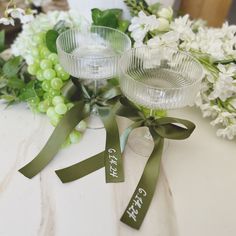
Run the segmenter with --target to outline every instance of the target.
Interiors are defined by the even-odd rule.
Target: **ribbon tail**
[[[123,167],[122,154],[120,144],[120,140],[118,127],[115,118],[115,113],[113,109],[111,110],[107,108],[100,108],[99,106],[98,111],[103,123],[106,130],[106,145],[104,153],[105,172],[106,178],[106,183],[113,183],[124,182],[124,171]]]
[[[55,171],[57,175],[63,183],[67,183],[81,178],[103,167],[104,167],[104,152],[102,152],[98,154],[81,162],[78,163],[66,168]]]
[[[74,181],[79,179],[83,177],[104,167],[105,165],[104,158],[105,152],[102,152],[98,154],[87,159],[83,161],[73,165],[66,168],[55,171],[57,175],[63,183],[66,183]],[[135,128],[140,126],[140,123],[134,123],[125,130],[120,139],[121,147],[122,152],[123,152],[126,142],[131,131]]]
[[[89,115],[85,110],[85,104],[82,100],[81,102],[79,102],[72,108],[67,112],[53,132],[51,136],[44,147],[38,155],[29,163],[19,170],[20,174],[21,173],[28,178],[31,178],[38,174],[54,157],[60,149],[63,144],[68,136],[73,130],[80,121],[84,119]]]
[[[150,130],[151,134],[154,140],[155,144],[153,151],[150,157],[147,162],[143,173],[141,178],[131,199],[121,219],[122,222],[135,229],[139,229],[140,228],[148,210],[155,192],[156,187],[159,174],[162,154],[164,142],[164,139],[158,135],[151,128]]]

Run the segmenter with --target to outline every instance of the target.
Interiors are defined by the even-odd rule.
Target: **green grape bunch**
[[[30,65],[28,65],[28,73],[34,77],[35,77],[38,82],[40,87],[42,88],[42,92],[41,96],[35,99],[28,101],[29,104],[32,109],[38,112],[46,114],[49,118],[52,125],[57,126],[63,116],[68,110],[72,108],[74,104],[67,100],[62,94],[62,89],[68,81],[70,79],[70,75],[65,71],[59,63],[58,54],[50,51],[47,47],[46,40],[46,36],[47,32],[42,32],[34,36],[35,46],[32,50],[32,61]],[[81,139],[82,133],[86,128],[86,124],[83,120],[78,126],[69,136],[66,141],[65,145],[68,145],[72,143],[77,143]]]

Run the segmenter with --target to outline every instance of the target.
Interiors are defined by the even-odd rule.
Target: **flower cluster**
[[[133,18],[129,29],[135,42],[134,46],[137,47],[145,44],[151,47],[170,46],[182,50],[187,51],[197,58],[201,62],[205,69],[205,78],[203,79],[201,91],[197,97],[196,102],[197,106],[201,109],[204,117],[210,117],[214,120],[210,124],[218,127],[217,135],[225,138],[232,139],[236,136],[236,67],[234,58],[236,58],[236,25],[229,25],[226,21],[221,28],[211,28],[206,26],[204,21],[200,20],[194,21],[190,20],[188,15],[186,15],[173,19],[173,11],[169,8],[162,8],[154,15],[146,15],[143,11]]]
[[[35,47],[38,43],[38,38],[40,34],[44,33],[55,26],[59,21],[64,21],[67,27],[75,27],[84,28],[88,26],[88,22],[81,16],[71,9],[70,11],[53,11],[46,14],[41,14],[37,15],[33,21],[27,24],[23,24],[23,29],[11,47],[13,55],[18,56],[22,56],[26,61],[29,66],[31,63],[32,65],[35,51]]]
[[[18,19],[19,19],[22,24],[28,23],[34,19],[34,14],[38,13],[37,12],[36,10],[33,10],[30,8],[25,9],[19,8],[16,6],[15,0],[10,0],[4,13],[4,17],[0,18],[0,24],[7,25],[15,25],[15,20]],[[28,5],[32,4],[38,7],[46,0],[25,0],[25,3]]]

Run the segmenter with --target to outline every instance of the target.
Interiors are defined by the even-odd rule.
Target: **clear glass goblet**
[[[202,77],[203,79],[203,69],[200,63],[190,55],[170,47],[159,47],[157,48],[142,47],[138,48],[135,48],[124,53],[120,59],[121,76],[120,77],[120,85],[123,92],[126,97],[133,102],[145,108],[150,109],[150,116],[152,116],[152,111],[157,109],[166,110],[185,107],[189,105],[193,105],[196,96],[200,88]],[[138,154],[145,156],[149,156],[151,152],[153,144],[149,134],[148,130],[144,128],[140,128],[135,130],[131,135],[132,136],[129,140],[129,143],[132,149]]]
[[[150,116],[153,116],[153,110],[166,110],[184,107],[189,105],[193,105],[196,95],[200,89],[201,81],[203,77],[203,69],[200,63],[191,56],[173,48],[164,47],[156,48],[141,47],[127,51],[123,54],[120,60],[121,73],[120,80],[121,89],[126,97],[134,103],[150,110]],[[158,200],[158,204],[153,204],[156,206],[154,210],[159,214],[156,216],[157,233],[163,236],[178,236],[178,226],[175,212],[174,201],[174,195],[172,195],[171,189],[166,176],[165,169],[162,161],[158,181],[157,192],[158,198],[154,198],[153,201]],[[150,134],[147,128],[141,128],[133,131],[128,141],[129,147],[136,153],[143,156],[150,156],[154,145]],[[150,208],[150,212],[147,217],[152,214]],[[165,152],[166,147],[163,148]]]
[[[65,70],[67,72],[74,77],[84,80],[85,82],[94,81],[94,94],[96,95],[98,87],[98,82],[100,82],[118,76],[119,71],[118,62],[121,54],[131,48],[131,40],[127,35],[115,29],[101,26],[93,26],[82,31],[78,29],[71,29],[64,32],[57,38],[57,49],[60,63]],[[90,128],[102,128],[103,126],[97,115],[95,106],[91,115]]]

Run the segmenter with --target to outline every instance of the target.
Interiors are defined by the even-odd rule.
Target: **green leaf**
[[[99,18],[98,25],[103,26],[109,27],[112,28],[116,28],[114,29],[118,28],[118,19],[117,19],[115,14],[111,12],[107,12],[103,14],[101,18]]]
[[[97,25],[98,25],[99,19],[100,19],[102,15],[102,11],[100,10],[101,9],[95,8],[91,10],[92,14],[92,19],[94,24]]]
[[[51,52],[57,53],[56,42],[57,38],[59,35],[59,33],[55,30],[49,30],[48,32],[47,30],[46,37],[46,44],[48,48]]]
[[[22,63],[21,57],[17,56],[19,57],[14,57],[7,61],[3,66],[3,74],[8,77],[11,78],[15,76],[16,76],[20,69],[21,61]]]
[[[7,86],[8,82],[8,80],[6,78],[2,77],[0,77],[0,89],[1,89]]]
[[[123,32],[126,32],[127,31],[130,24],[130,21],[126,20],[120,20],[119,23],[118,31],[119,30]]]
[[[29,82],[25,88],[23,88],[19,97],[20,100],[22,101],[26,101],[32,98],[38,97],[36,92],[35,89],[35,81],[30,81],[32,82]]]
[[[153,4],[148,7],[148,10],[154,14],[157,14],[158,11],[162,5],[162,4],[158,2],[158,3]]]
[[[0,54],[5,48],[5,31],[3,30],[1,31],[0,32]]]
[[[114,28],[118,28],[119,24],[119,20],[122,14],[122,10],[120,9],[110,9],[103,11],[97,8],[93,8],[95,9],[92,9],[92,17],[94,25],[103,26]]]
[[[109,13],[113,13],[116,17],[118,19],[120,19],[122,15],[123,11],[124,10],[120,9],[115,8],[113,9],[108,9],[104,11],[103,10],[103,14]]]
[[[21,89],[25,87],[25,84],[21,79],[17,78],[10,78],[9,80],[8,78],[7,86],[10,88],[17,89]]]
[[[1,99],[5,100],[10,103],[15,101],[16,100],[16,96],[12,95],[1,95],[0,98]]]

